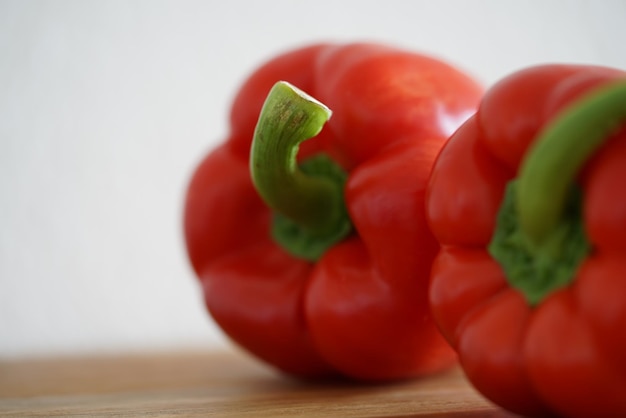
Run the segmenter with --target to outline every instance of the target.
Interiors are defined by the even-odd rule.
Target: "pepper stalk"
[[[299,166],[296,161],[300,143],[316,136],[333,114],[328,107],[296,87],[284,81],[279,81],[273,86],[263,106],[255,131],[250,154],[250,171],[253,183],[258,193],[275,214],[272,226],[272,234],[275,240],[292,255],[312,261],[319,259],[327,249],[347,236],[353,228],[347,212],[343,194],[347,175],[340,166],[323,154],[312,157]]]
[[[575,183],[577,175],[588,160],[604,142],[623,124],[626,117],[626,82],[620,81],[600,88],[577,101],[566,109],[540,133],[523,160],[518,177],[509,183],[498,217],[496,229],[488,251],[502,266],[511,285],[521,291],[531,305],[536,305],[553,291],[571,283],[579,266],[592,248],[585,234],[582,216],[582,192]]]

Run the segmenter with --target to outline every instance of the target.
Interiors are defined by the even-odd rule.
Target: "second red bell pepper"
[[[442,248],[432,268],[430,298],[435,319],[449,342],[458,352],[463,369],[476,388],[492,401],[517,413],[534,416],[555,414],[566,417],[626,417],[626,193],[626,72],[593,66],[547,65],[522,70],[497,83],[486,93],[476,114],[449,139],[434,165],[427,198],[427,219]]]
[[[348,45],[316,45],[288,52],[269,61],[247,80],[233,102],[230,137],[201,162],[189,183],[184,216],[185,237],[191,262],[202,283],[209,312],[229,337],[259,358],[288,373],[303,376],[338,374],[360,379],[396,379],[432,372],[452,364],[456,357],[433,323],[427,300],[429,270],[438,247],[424,220],[424,191],[433,160],[448,136],[475,110],[483,90],[463,72],[430,57],[378,45],[354,44]],[[331,108],[334,114],[323,130],[316,135],[329,115],[328,110],[281,82],[272,90],[259,120],[259,114],[271,88],[282,79],[314,96]]]

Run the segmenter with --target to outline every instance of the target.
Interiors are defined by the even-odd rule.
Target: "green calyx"
[[[326,250],[350,234],[352,226],[345,206],[344,189],[347,176],[340,166],[324,155],[317,155],[298,165],[296,159],[300,143],[317,135],[331,115],[331,111],[320,102],[288,83],[282,81],[275,84],[268,96],[263,107],[255,130],[250,157],[250,172],[257,192],[274,212],[272,235],[276,242],[294,256],[311,261],[318,260]]]
[[[568,196],[568,201],[559,223],[546,238],[539,243],[534,243],[522,228],[516,206],[519,182],[513,179],[507,186],[504,198],[498,214],[496,230],[488,249],[491,255],[500,263],[511,286],[521,291],[530,305],[536,305],[546,296],[556,289],[566,286],[572,281],[579,266],[590,250],[590,245],[585,234],[581,211],[582,195],[577,187]]]
[[[518,178],[509,183],[499,213],[495,232],[488,249],[490,253],[501,265],[511,286],[522,292],[529,304],[536,305],[552,292],[573,282],[579,266],[592,249],[585,233],[582,215],[582,192],[574,181],[581,168],[594,153],[621,125],[626,118],[626,81],[621,81],[598,89],[567,108],[541,133],[527,154],[521,166]]]

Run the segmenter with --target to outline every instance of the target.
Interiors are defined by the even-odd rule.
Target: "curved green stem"
[[[522,163],[518,177],[509,182],[499,213],[494,234],[488,248],[489,252],[503,269],[510,285],[520,291],[531,305],[536,305],[552,292],[572,282],[580,265],[591,249],[585,230],[582,213],[582,193],[575,180],[581,168],[599,146],[620,128],[626,118],[626,80],[601,88],[582,98],[561,113],[537,138]]]
[[[626,81],[621,81],[603,87],[593,92],[585,98],[576,102],[542,132],[529,151],[521,166],[516,201],[522,229],[533,243],[538,244],[546,240],[559,224],[576,176],[580,169],[594,152],[626,119]]]
[[[296,158],[300,143],[317,135],[332,114],[330,109],[312,97],[286,82],[280,81],[271,90],[262,109],[255,131],[250,154],[250,171],[256,190],[266,203],[279,217],[274,221],[273,232],[274,238],[294,255],[311,260],[319,258],[327,248],[347,235],[351,228],[343,197],[345,172],[328,158],[318,158],[305,166],[299,167]]]

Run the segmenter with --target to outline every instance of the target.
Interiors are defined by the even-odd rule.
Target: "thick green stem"
[[[535,142],[521,166],[517,191],[517,208],[522,229],[533,243],[540,244],[557,228],[576,177],[580,169],[595,151],[623,122],[626,117],[626,82],[622,81],[601,88],[574,104],[552,123],[547,128]]]
[[[626,80],[596,90],[567,108],[539,135],[523,161],[518,178],[510,181],[498,215],[496,229],[488,250],[500,264],[510,285],[520,290],[531,305],[537,305],[551,292],[570,283],[574,278],[579,266],[591,249],[585,231],[582,215],[582,192],[576,184],[576,178],[581,168],[599,147],[619,129],[626,119]]]
[[[312,97],[286,82],[280,81],[271,90],[262,109],[255,131],[250,156],[250,171],[256,190],[266,203],[279,217],[274,221],[273,234],[276,240],[294,255],[313,260],[319,258],[327,248],[347,235],[352,226],[346,212],[343,194],[345,173],[327,157],[318,158],[304,167],[299,167],[296,158],[300,143],[317,135],[331,115],[330,109]]]

